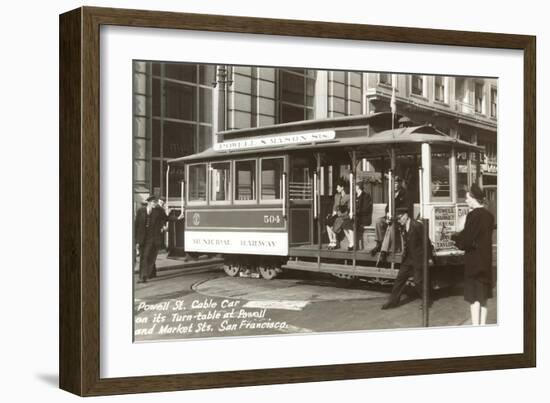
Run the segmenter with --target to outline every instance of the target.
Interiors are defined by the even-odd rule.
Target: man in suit
[[[180,221],[184,216],[183,212],[177,217],[171,213],[171,209],[167,206],[165,197],[161,197],[157,199],[157,204],[155,207],[160,213],[165,215],[165,222],[161,229],[160,234],[159,248],[157,248],[155,258],[153,259],[154,263],[149,278],[153,278],[157,277],[157,273],[156,262],[158,255],[159,249],[168,249],[168,247],[165,243],[165,234],[169,227],[169,222]]]
[[[371,255],[374,256],[380,251],[380,261],[384,262],[394,240],[394,232],[389,224],[389,205],[386,205],[385,216],[379,218],[376,222],[375,226],[376,246],[371,251]],[[394,197],[396,210],[403,208],[407,209],[409,218],[413,216],[413,204],[405,185],[404,179],[397,176],[395,178],[394,190],[395,192]],[[400,237],[397,236],[396,250],[400,249]]]
[[[139,249],[140,260],[139,271],[139,282],[147,282],[154,274],[154,268],[155,262],[161,242],[161,231],[165,224],[167,217],[163,209],[157,208],[158,203],[156,197],[150,196],[147,200],[147,205],[138,209],[135,220],[135,241]]]
[[[406,207],[401,207],[396,210],[396,215],[401,228],[404,241],[402,255],[402,261],[389,298],[387,302],[382,307],[382,309],[390,309],[399,306],[401,296],[406,286],[409,277],[413,277],[415,289],[419,296],[422,296],[423,264],[424,254],[423,245],[424,225],[420,222],[410,218],[409,211]]]

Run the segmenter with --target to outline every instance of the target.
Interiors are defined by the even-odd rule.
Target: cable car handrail
[[[313,201],[314,219],[318,219],[318,176],[316,171],[314,172],[313,187]]]
[[[182,180],[180,184],[180,192],[181,190],[180,203],[181,213],[184,213],[185,209],[185,180]]]
[[[286,172],[282,173],[282,214],[284,219],[288,218],[287,217],[286,210]]]
[[[350,171],[349,176],[349,180],[350,192],[349,190],[350,196],[349,209],[350,217],[351,219],[354,215],[354,203],[355,198],[354,179],[354,175]]]
[[[423,167],[419,167],[419,209],[420,219],[424,218],[424,193],[423,195],[424,189],[424,188]]]

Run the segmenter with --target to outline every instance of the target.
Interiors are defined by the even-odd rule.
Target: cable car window
[[[189,171],[188,202],[206,202],[207,179],[206,170],[206,164],[197,164],[189,166]]]
[[[431,188],[432,198],[450,199],[450,168],[449,170],[450,153],[432,153],[431,168],[432,177],[431,178]]]
[[[213,202],[230,201],[230,176],[231,178],[230,163],[228,162],[219,162],[217,163],[211,163],[210,170],[210,200]]]
[[[182,183],[185,179],[185,170],[183,166],[172,165],[170,168],[168,180],[169,180],[169,195],[167,195],[171,198],[176,198],[179,200],[181,196],[181,189]]]
[[[464,201],[466,197],[466,193],[468,188],[468,152],[457,152],[456,155],[457,194],[457,201]]]
[[[281,181],[284,164],[283,158],[270,158],[261,160],[261,200],[281,200]]]
[[[235,201],[252,201],[256,199],[255,189],[256,187],[256,160],[247,160],[243,161],[235,161],[235,195],[236,193]]]
[[[292,164],[290,172],[289,193],[289,198],[292,200],[312,200],[312,186],[310,173],[312,169],[309,159],[296,157],[292,160]]]

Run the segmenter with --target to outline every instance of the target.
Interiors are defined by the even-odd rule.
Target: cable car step
[[[295,270],[310,271],[314,272],[346,274],[363,277],[370,277],[392,279],[396,278],[398,271],[397,269],[374,267],[376,266],[356,266],[354,270],[353,265],[348,265],[332,263],[321,263],[320,266],[315,262],[297,261],[290,261],[281,267],[284,269]]]
[[[319,250],[318,245],[306,245],[299,247],[291,247],[288,255],[295,257],[315,257],[320,256],[321,258],[332,259],[353,259],[353,251],[349,251],[341,249],[333,250],[323,249]],[[358,261],[369,262],[374,265],[378,259],[378,255],[373,256],[370,254],[370,250],[357,250],[355,256]],[[389,253],[387,257],[387,262],[401,263],[402,258],[401,253],[398,252],[394,255]]]

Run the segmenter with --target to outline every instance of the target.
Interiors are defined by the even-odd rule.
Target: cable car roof
[[[377,155],[384,154],[389,146],[394,146],[399,153],[420,153],[419,144],[428,143],[447,150],[453,147],[462,151],[483,151],[484,148],[450,136],[427,125],[423,125],[383,130],[371,134],[372,121],[368,118],[375,117],[378,124],[389,112],[352,119],[350,117],[317,121],[307,121],[292,125],[288,124],[271,126],[266,128],[246,129],[235,131],[239,133],[223,132],[224,135],[231,134],[229,141],[225,135],[221,146],[230,143],[237,144],[235,148],[224,150],[217,150],[213,147],[199,153],[169,160],[170,163],[217,159],[232,158],[241,156],[258,155],[306,150],[330,151],[340,148],[358,150],[368,155]],[[272,139],[281,139],[289,136],[297,136],[298,141],[290,142],[285,144],[265,146],[254,146],[255,142],[262,141],[267,138]],[[301,138],[308,139],[320,133],[327,133],[326,138],[318,141],[312,140],[301,142]],[[243,136],[244,133],[249,134],[255,133],[255,136]],[[244,145],[244,149],[238,147],[238,143]],[[262,132],[262,136],[258,136],[257,132]],[[403,116],[397,115],[396,120]]]

